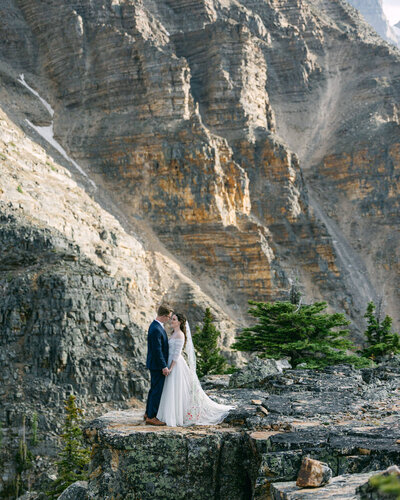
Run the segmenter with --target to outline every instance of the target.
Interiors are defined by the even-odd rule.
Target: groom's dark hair
[[[168,316],[173,310],[170,306],[166,304],[163,304],[158,307],[157,314],[159,316]]]

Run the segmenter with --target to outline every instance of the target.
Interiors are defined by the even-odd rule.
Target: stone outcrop
[[[143,413],[125,412],[116,416],[108,415],[98,421],[91,424],[88,434],[94,444],[88,492],[88,498],[100,498],[108,496],[116,498],[150,498],[183,499],[189,496],[194,499],[217,498],[251,498],[246,490],[249,486],[248,472],[243,465],[243,446],[244,437],[239,429],[223,428],[159,430],[143,425]]]
[[[229,499],[266,498],[271,486],[276,484],[272,491],[299,491],[294,482],[284,483],[296,480],[302,461],[306,457],[325,462],[334,475],[330,485],[312,492],[328,490],[333,494],[339,486],[348,493],[352,492],[372,474],[400,460],[400,447],[398,441],[398,378],[400,374],[398,358],[379,369],[354,371],[345,366],[319,372],[307,370],[289,370],[279,375],[271,375],[270,390],[264,386],[251,389],[222,389],[217,380],[218,390],[208,389],[210,396],[221,402],[229,402],[236,406],[221,426],[176,428],[144,426],[143,411],[131,410],[109,413],[91,422],[85,429],[87,440],[93,445],[93,456],[88,487],[88,498],[97,498],[101,495],[116,498],[184,498],[187,494],[196,499],[224,498]],[[307,498],[308,489],[303,489],[304,496],[289,496],[281,498]],[[357,475],[350,478],[342,478],[347,474]]]
[[[273,484],[271,487],[271,496],[272,500],[325,500],[337,498],[341,500],[353,500],[357,498],[356,493],[358,487],[377,472],[369,472],[358,474],[347,474],[333,478],[327,486],[316,489],[301,489],[296,486],[295,482],[286,482]]]
[[[291,368],[290,363],[286,360],[263,359],[253,356],[246,365],[246,366],[232,374],[229,380],[229,387],[233,388],[254,387],[258,387],[262,384],[264,380],[268,379],[271,375],[275,375],[282,372],[285,369]]]

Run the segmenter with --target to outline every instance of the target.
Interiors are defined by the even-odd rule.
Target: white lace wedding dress
[[[164,385],[159,408],[157,415],[158,419],[164,422],[169,426],[208,425],[215,425],[221,423],[233,407],[216,403],[206,395],[201,386],[195,371],[189,367],[182,355],[182,351],[184,344],[184,340],[179,338],[169,338],[169,352],[168,367],[175,360],[175,364],[171,372],[166,378]],[[187,342],[191,342],[190,336]],[[191,356],[189,354],[189,365]]]

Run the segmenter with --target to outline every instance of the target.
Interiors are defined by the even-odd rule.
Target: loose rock
[[[297,486],[302,488],[311,487],[319,487],[323,486],[328,483],[332,476],[332,471],[330,467],[325,463],[305,457],[304,456],[301,466],[297,479],[296,484]]]

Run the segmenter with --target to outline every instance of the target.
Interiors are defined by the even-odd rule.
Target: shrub
[[[400,477],[396,474],[389,474],[387,475],[383,474],[382,474],[371,477],[369,480],[369,484],[379,493],[383,495],[392,497],[400,500]]]
[[[349,330],[344,328],[350,323],[341,312],[331,314],[324,312],[327,307],[326,302],[319,302],[309,305],[296,304],[289,302],[282,302],[268,303],[249,301],[253,307],[248,311],[252,316],[258,319],[258,324],[243,330],[231,347],[241,351],[257,352],[261,358],[272,358],[277,359],[290,356],[292,367],[303,363],[308,368],[320,368],[330,365],[347,363],[357,366],[365,366],[369,364],[367,360],[353,354],[349,354],[345,351],[354,347],[351,341],[347,339]]]

